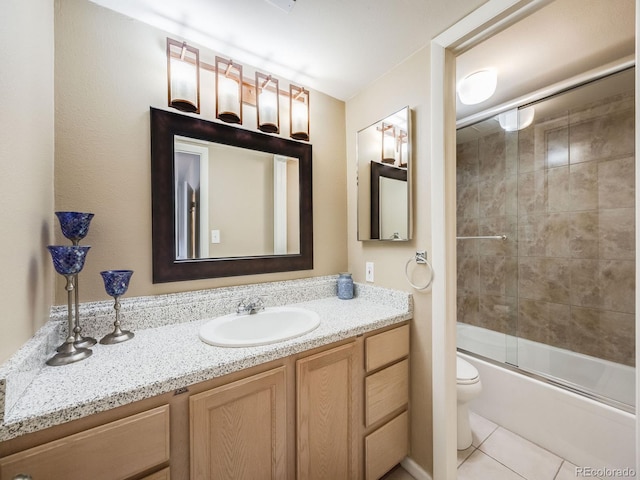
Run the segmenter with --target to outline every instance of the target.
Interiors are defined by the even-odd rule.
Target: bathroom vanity
[[[408,400],[409,396],[409,322],[412,315],[411,295],[358,284],[354,300],[345,301],[326,295],[335,285],[335,278],[324,277],[312,285],[322,291],[317,298],[304,298],[295,304],[317,312],[323,318],[319,328],[301,337],[271,345],[231,349],[206,345],[197,338],[198,327],[206,320],[190,321],[141,330],[133,341],[120,345],[114,357],[99,354],[108,347],[101,348],[87,361],[57,369],[46,366],[23,392],[23,396],[40,396],[38,412],[27,398],[19,398],[0,427],[0,480],[11,479],[22,473],[37,478],[94,479],[127,479],[294,478],[301,479],[322,478],[377,479],[409,454]],[[60,390],[74,384],[77,393],[61,392],[68,398],[56,406],[56,394],[47,396],[47,388],[69,367],[77,382],[59,385]],[[291,281],[271,285],[274,302],[281,302],[279,295],[291,290]],[[118,377],[119,371],[137,366],[151,373]],[[81,393],[84,378],[88,392]],[[102,392],[92,391],[102,382]],[[170,347],[160,338],[171,339]],[[29,407],[32,413],[18,413]],[[143,376],[149,384],[140,385]]]

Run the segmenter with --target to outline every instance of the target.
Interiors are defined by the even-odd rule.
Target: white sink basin
[[[301,336],[317,328],[320,323],[320,319],[317,313],[302,308],[292,307],[273,307],[254,314],[238,314],[234,313],[211,319],[202,326],[199,332],[199,336],[202,341],[211,345],[229,347],[244,347],[270,344]]]

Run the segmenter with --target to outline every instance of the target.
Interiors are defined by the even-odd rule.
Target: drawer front
[[[365,416],[366,426],[368,427],[400,408],[408,404],[409,394],[409,376],[408,359],[397,363],[365,378]]]
[[[365,438],[365,442],[366,480],[375,480],[380,478],[394,466],[400,462],[408,453],[409,448],[408,431],[408,412],[404,412],[378,429]]]
[[[365,363],[367,373],[372,371],[405,357],[409,355],[409,325],[406,325],[366,338],[365,344],[366,358]]]
[[[169,460],[169,406],[167,405],[144,412],[5,457],[0,460],[0,480],[11,480],[18,474],[29,474],[34,480],[50,478],[70,480],[106,480],[123,479],[145,471]]]
[[[143,480],[170,480],[170,468],[168,467],[164,469],[153,474],[147,476],[142,479]]]

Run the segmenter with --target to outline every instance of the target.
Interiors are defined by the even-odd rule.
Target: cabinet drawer
[[[365,378],[365,418],[367,427],[373,424],[398,409],[408,404],[409,392],[409,378],[408,359],[397,363]]]
[[[365,345],[365,357],[366,371],[369,372],[400,359],[409,355],[409,325],[405,325],[388,331],[366,338]]]
[[[366,480],[371,480],[378,479],[382,476],[403,459],[408,453],[409,444],[408,439],[408,412],[405,411],[397,417],[387,423],[369,435],[365,438]]]
[[[0,480],[9,480],[18,474],[27,474],[36,479],[52,478],[70,480],[106,480],[123,479],[145,471],[169,460],[169,406],[167,405],[144,412],[8,456],[0,459]]]
[[[170,468],[168,467],[164,469],[155,473],[147,476],[142,479],[143,480],[170,480]]]

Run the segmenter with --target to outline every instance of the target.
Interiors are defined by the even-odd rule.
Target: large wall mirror
[[[395,241],[406,241],[412,239],[411,184],[412,163],[411,156],[411,134],[410,109],[406,107],[401,110],[359,131],[357,137],[358,217],[358,240]]]
[[[313,269],[313,233],[311,177],[311,145],[179,114],[151,108],[152,211],[153,283],[309,269]]]

